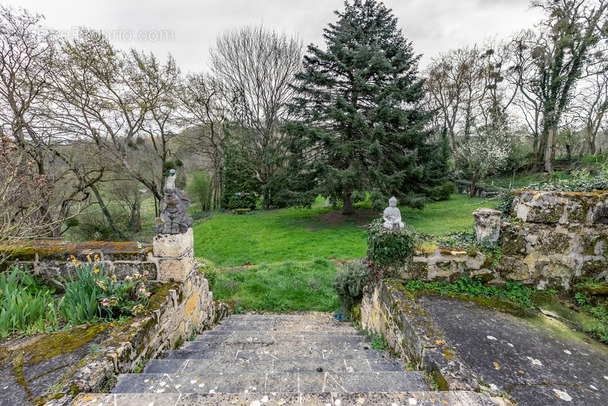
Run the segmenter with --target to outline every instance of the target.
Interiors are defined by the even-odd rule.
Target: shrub
[[[332,285],[334,290],[338,296],[343,314],[352,318],[353,308],[362,300],[364,287],[370,280],[369,274],[367,268],[367,264],[361,260],[357,260],[351,263],[347,263],[344,267],[342,271],[337,274]]]
[[[198,266],[198,271],[203,273],[205,278],[208,280],[209,290],[212,290],[214,285],[217,278],[218,273],[214,263],[208,259],[202,258],[196,258],[196,262]]]
[[[229,199],[228,207],[231,209],[243,209],[247,208],[252,210],[256,208],[257,197],[254,193],[239,192],[239,194],[232,195]]]
[[[452,194],[456,193],[457,190],[455,184],[449,181],[439,186],[435,187],[430,190],[429,197],[433,200],[438,201],[445,200],[449,200]]]
[[[552,178],[549,182],[543,183],[531,184],[524,189],[533,190],[560,191],[581,192],[588,192],[598,190],[608,190],[608,165],[604,165],[595,177],[586,168],[578,171],[572,171],[569,178]]]
[[[370,260],[375,264],[381,266],[385,266],[402,263],[412,254],[412,249],[415,245],[417,241],[417,234],[412,228],[406,225],[404,229],[398,230],[393,230],[382,227],[383,222],[382,219],[375,219],[370,226],[367,240],[368,248],[367,253]]]

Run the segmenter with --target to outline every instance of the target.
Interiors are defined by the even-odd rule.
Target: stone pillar
[[[158,234],[154,237],[153,244],[153,255],[159,260],[159,274],[158,279],[164,282],[172,281],[183,282],[195,268],[195,263],[193,251],[193,229],[189,227],[187,233],[173,234]]]
[[[477,208],[472,214],[476,222],[474,229],[476,233],[476,238],[478,242],[488,246],[495,246],[499,238],[501,226],[501,221],[502,213],[497,210],[486,208]]]

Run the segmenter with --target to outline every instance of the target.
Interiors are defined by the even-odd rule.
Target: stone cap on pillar
[[[156,257],[180,258],[193,250],[193,231],[191,227],[184,234],[158,234],[154,237],[153,244],[153,255]]]

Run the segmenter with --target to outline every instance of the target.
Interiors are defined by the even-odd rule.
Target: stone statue
[[[405,226],[402,220],[400,210],[396,207],[397,203],[397,199],[393,196],[389,201],[389,207],[386,208],[383,213],[383,219],[386,221],[383,223],[383,227],[389,229],[403,229]]]
[[[176,173],[174,169],[171,169],[163,189],[164,195],[160,205],[160,216],[156,220],[156,232],[164,234],[175,234],[186,233],[194,221],[187,215],[187,210],[190,205],[190,200],[182,196],[181,191],[175,187],[175,183]]]

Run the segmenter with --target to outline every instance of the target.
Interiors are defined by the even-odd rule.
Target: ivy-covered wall
[[[570,289],[574,284],[586,279],[608,280],[608,192],[593,192],[589,193],[565,192],[515,191],[509,220],[502,223],[500,246],[491,252],[469,247],[465,249],[449,248],[418,249],[408,261],[389,270],[393,275],[403,279],[416,279],[428,281],[457,279],[464,275],[481,277],[485,282],[500,283],[512,280],[541,288],[557,288]]]

